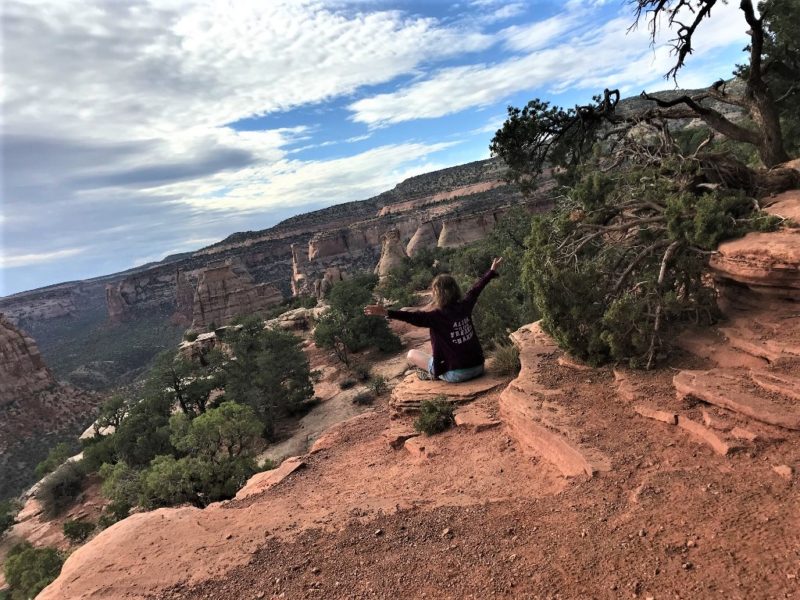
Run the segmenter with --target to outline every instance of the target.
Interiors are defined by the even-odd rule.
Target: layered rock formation
[[[397,268],[403,264],[403,260],[407,257],[405,249],[400,237],[400,231],[397,229],[391,229],[382,236],[381,254],[378,264],[375,269],[375,273],[382,279],[388,276],[393,269]]]
[[[7,405],[22,397],[39,392],[55,384],[55,380],[45,364],[34,341],[17,328],[0,313],[0,407]]]
[[[176,308],[172,317],[172,321],[183,326],[188,327],[191,323],[193,315],[195,290],[193,286],[184,272],[178,270],[176,273]]]
[[[408,256],[414,258],[421,250],[433,248],[437,246],[439,234],[433,222],[427,222],[421,224],[413,234],[406,247],[406,252]]]
[[[44,458],[53,441],[67,435],[79,433],[93,418],[94,411],[99,402],[98,396],[58,383],[44,363],[34,341],[18,329],[5,318],[0,315],[0,501],[21,491],[22,487],[33,482],[33,467]]]
[[[196,329],[204,329],[213,323],[217,326],[226,325],[238,316],[262,313],[268,309],[280,303],[284,297],[275,286],[268,284],[255,284],[246,269],[234,262],[229,261],[224,264],[205,269],[199,275],[197,288],[194,296],[192,326]]]

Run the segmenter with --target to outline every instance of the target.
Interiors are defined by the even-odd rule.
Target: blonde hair
[[[462,294],[458,284],[452,276],[447,274],[440,274],[435,277],[432,283],[432,304],[438,308],[443,308],[461,300]]]

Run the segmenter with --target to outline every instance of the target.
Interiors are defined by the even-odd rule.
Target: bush
[[[63,525],[63,531],[65,536],[69,539],[71,543],[75,544],[84,542],[95,529],[95,525],[89,522],[78,520],[68,520]]]
[[[36,468],[36,475],[41,478],[47,474],[52,472],[66,461],[70,457],[75,454],[72,445],[66,442],[61,442],[49,451],[48,455],[45,460],[39,463]]]
[[[566,351],[594,365],[610,361],[626,362],[632,367],[650,367],[666,354],[670,340],[682,322],[712,323],[716,313],[715,293],[706,280],[707,255],[722,241],[753,229],[770,229],[776,222],[754,211],[754,203],[740,192],[721,187],[711,192],[690,190],[699,168],[690,161],[669,155],[655,164],[644,167],[634,163],[608,174],[588,168],[559,202],[551,215],[536,217],[528,242],[524,279],[542,316],[543,326]]]
[[[98,520],[97,527],[99,529],[105,529],[122,520],[128,516],[131,508],[127,503],[111,502],[104,509],[103,513]]]
[[[373,403],[374,399],[374,394],[370,391],[364,391],[357,394],[354,397],[352,401],[354,404],[361,405],[369,405]]]
[[[433,435],[444,431],[451,427],[454,423],[454,410],[452,405],[448,402],[444,396],[440,396],[432,400],[423,401],[420,408],[420,414],[414,422],[414,427],[416,431],[429,435]]]
[[[15,517],[19,510],[19,506],[15,502],[9,501],[2,501],[0,504],[0,537],[8,529],[15,524]]]
[[[172,402],[170,398],[160,395],[158,391],[150,392],[148,389],[148,394],[152,394],[133,406],[129,413],[113,436],[114,450],[119,459],[134,467],[146,467],[157,455],[170,454],[174,451],[169,440],[169,419],[172,409]]]
[[[59,515],[70,506],[82,491],[85,474],[83,466],[80,462],[67,462],[43,480],[40,485],[36,495],[42,506],[46,518],[52,518]]]
[[[13,547],[7,557],[4,568],[5,579],[10,588],[10,599],[15,600],[26,600],[34,597],[50,583],[58,577],[64,560],[56,549],[50,548],[35,548],[30,544],[26,542]]]
[[[111,501],[105,511],[117,520],[126,517],[132,507],[139,503],[142,472],[131,467],[126,462],[120,462],[115,464],[104,464],[100,470],[100,476],[103,480],[101,490],[103,495]]]
[[[332,349],[339,360],[346,365],[350,365],[350,355],[372,346],[383,352],[394,352],[402,346],[399,338],[391,331],[386,320],[378,317],[371,317],[363,314],[364,307],[373,301],[372,292],[377,283],[377,277],[373,275],[362,275],[335,284],[331,290],[329,297],[331,309],[321,317],[314,330],[314,340],[317,347]]]
[[[512,344],[497,345],[491,356],[493,360],[493,369],[497,374],[505,376],[515,376],[519,373],[521,366],[518,348]]]
[[[141,485],[140,502],[142,506],[149,509],[186,503],[202,508],[213,502],[232,498],[236,493],[257,470],[254,460],[249,457],[224,458],[216,461],[204,458],[190,456],[178,459],[172,456],[158,456],[143,474]]]
[[[183,339],[188,342],[192,342],[196,341],[199,336],[198,332],[194,330],[189,330],[184,333]]]
[[[338,385],[341,390],[345,390],[353,388],[357,383],[356,379],[350,378],[346,378],[340,381]]]
[[[387,392],[388,388],[387,382],[385,377],[381,375],[374,375],[370,380],[367,385],[371,392],[376,396],[380,396]]]
[[[82,441],[83,449],[83,456],[82,463],[87,473],[97,472],[103,464],[112,464],[117,462],[117,457],[115,443],[115,439],[113,435],[102,436],[98,435]]]
[[[362,363],[359,363],[353,366],[352,371],[357,379],[360,381],[366,381],[370,378],[371,370],[369,366]]]
[[[311,380],[308,358],[301,348],[302,339],[288,332],[276,329],[264,329],[260,319],[249,319],[244,322],[241,329],[232,334],[230,343],[235,359],[225,364],[226,378],[226,397],[236,402],[250,406],[263,425],[263,433],[267,438],[273,434],[276,420],[299,407],[312,397],[314,392]]]

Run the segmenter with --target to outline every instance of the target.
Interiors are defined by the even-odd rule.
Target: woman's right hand
[[[387,314],[387,310],[384,306],[377,304],[365,306],[364,310],[364,314],[368,316],[386,317],[388,313]]]
[[[503,262],[503,258],[501,257],[496,257],[498,258],[494,258],[491,266],[491,270],[494,271],[498,271]]]

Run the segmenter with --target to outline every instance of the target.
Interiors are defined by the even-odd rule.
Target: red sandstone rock
[[[732,447],[716,433],[703,425],[682,415],[678,417],[677,425],[687,431],[700,441],[708,445],[717,453],[721,455],[726,455],[731,451]]]
[[[405,442],[410,439],[419,436],[419,433],[410,429],[402,427],[392,427],[385,432],[384,436],[390,448],[397,450],[404,446]]]
[[[478,433],[501,425],[501,421],[495,419],[490,416],[483,410],[471,406],[459,411],[455,413],[455,422],[456,426],[472,430],[473,432]]]
[[[203,329],[213,323],[218,326],[229,324],[236,316],[257,314],[281,302],[283,297],[279,290],[270,284],[254,284],[248,273],[240,266],[227,262],[226,264],[206,269],[200,273],[194,299],[192,327],[196,329]]]
[[[772,392],[800,402],[800,378],[783,375],[760,370],[752,370],[749,374],[752,381],[761,388],[769,392]]]
[[[777,465],[772,467],[773,471],[782,477],[787,480],[791,480],[793,475],[793,470],[790,466],[786,465]]]
[[[634,411],[638,414],[644,417],[664,422],[675,426],[678,422],[678,415],[673,412],[665,411],[639,404],[634,406]]]
[[[435,444],[431,441],[429,437],[424,437],[420,436],[407,439],[402,446],[416,459],[426,459],[436,455]]]
[[[559,356],[557,360],[557,364],[561,366],[575,370],[582,371],[589,371],[593,368],[591,366],[584,363],[580,362],[573,357],[565,354],[566,355]]]
[[[676,346],[693,355],[712,361],[721,368],[731,368],[760,369],[768,365],[766,360],[740,351],[732,348],[728,345],[718,332],[706,329],[688,330],[677,337],[675,341]]]
[[[9,322],[4,316],[0,314],[0,406],[8,404],[22,396],[41,391],[55,384],[55,379],[46,366],[33,339],[28,336]]]
[[[747,375],[718,369],[707,371],[683,371],[674,376],[673,383],[680,398],[690,396],[712,404],[738,412],[763,422],[795,430],[800,429],[800,406],[794,402],[782,402],[771,399],[763,394],[757,394],[750,391],[745,383]]]
[[[768,213],[785,219],[789,219],[796,224],[800,224],[800,190],[790,190],[777,195],[769,200],[769,204],[765,210]]]
[[[748,429],[742,427],[736,426],[730,430],[730,435],[736,438],[744,440],[751,442],[755,442],[758,438],[757,434],[753,432]]]
[[[520,351],[521,370],[517,378],[512,381],[501,394],[499,400],[500,415],[503,422],[524,451],[540,456],[557,467],[563,475],[568,477],[590,475],[596,472],[610,470],[610,461],[599,451],[586,447],[576,440],[580,435],[580,427],[572,423],[573,411],[558,400],[564,399],[561,391],[546,388],[539,383],[539,375],[543,361],[560,351],[538,322],[524,326],[512,334],[511,338]]]
[[[243,488],[236,494],[235,499],[239,500],[259,494],[276,485],[281,482],[297,470],[306,466],[306,464],[302,457],[291,457],[284,460],[277,468],[259,473],[250,478]]]
[[[723,243],[719,246],[718,253],[712,256],[709,264],[716,277],[731,280],[757,289],[762,292],[791,299],[800,299],[800,230],[781,230],[767,233],[755,232],[738,239]]]
[[[505,383],[504,379],[486,375],[466,382],[454,384],[441,381],[421,381],[414,373],[410,374],[392,390],[390,401],[391,408],[396,412],[417,412],[423,400],[432,400],[439,396],[443,396],[445,400],[453,404],[462,404],[473,400],[480,395],[492,390]]]

